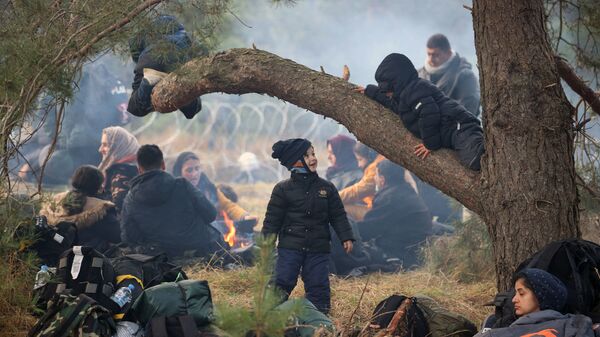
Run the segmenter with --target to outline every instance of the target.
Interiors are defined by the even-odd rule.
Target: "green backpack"
[[[98,304],[95,300],[83,294],[76,296],[63,294],[57,297],[49,303],[48,310],[45,315],[41,317],[34,327],[28,332],[28,337],[67,337],[71,336],[86,337],[110,337],[116,332],[116,326],[112,318],[111,312]]]
[[[145,289],[141,296],[135,301],[132,307],[134,317],[139,321],[141,326],[146,327],[154,318],[163,317],[191,316],[197,327],[200,328],[211,324],[214,319],[213,306],[210,289],[207,281],[193,280],[185,280],[177,282],[165,282],[150,288]]]
[[[416,304],[425,317],[430,332],[429,337],[472,337],[477,333],[477,329],[474,324],[464,317],[456,313],[451,312],[440,306],[436,301],[429,297],[422,295],[416,295]]]

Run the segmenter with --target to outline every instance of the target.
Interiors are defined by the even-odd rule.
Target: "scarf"
[[[452,54],[448,60],[439,66],[437,67],[432,66],[426,61],[428,60],[425,61],[424,66],[425,70],[431,75],[443,74],[448,68],[451,63],[457,55],[455,51],[452,51]]]
[[[108,168],[114,164],[119,163],[125,163],[134,162],[136,159],[136,154],[140,146],[136,138],[129,132],[123,128],[118,126],[104,128],[103,132],[106,136],[109,144],[109,150],[107,155],[102,160],[98,168],[105,173]]]

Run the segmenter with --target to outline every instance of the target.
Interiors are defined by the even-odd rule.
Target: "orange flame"
[[[228,243],[230,247],[234,247],[234,246],[236,242],[236,230],[234,224],[234,223],[228,216],[224,210],[222,214],[224,218],[224,221],[229,230],[229,232],[228,233],[224,235],[224,240]]]

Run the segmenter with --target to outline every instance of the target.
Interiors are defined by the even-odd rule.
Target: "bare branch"
[[[121,20],[100,32],[74,54],[69,57],[64,61],[68,61],[73,58],[80,57],[87,55],[91,48],[98,42],[108,35],[127,24],[132,20],[138,15],[147,9],[157,5],[165,0],[149,0],[139,5],[130,12]]]
[[[566,60],[559,56],[555,56],[555,60],[558,72],[560,76],[569,86],[588,103],[592,110],[598,114],[600,114],[600,95],[592,89],[580,78],[566,61]]]

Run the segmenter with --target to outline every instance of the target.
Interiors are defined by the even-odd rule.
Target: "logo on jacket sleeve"
[[[324,189],[322,189],[318,191],[318,196],[322,198],[326,198],[328,194],[326,190]]]

